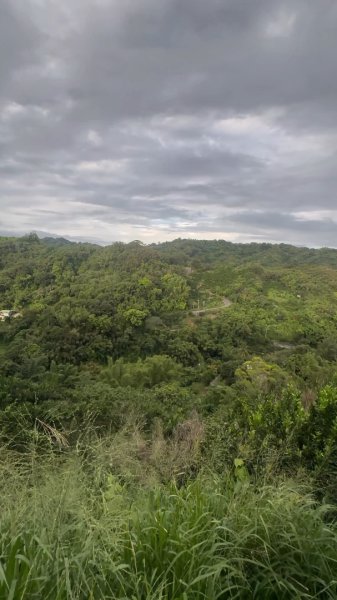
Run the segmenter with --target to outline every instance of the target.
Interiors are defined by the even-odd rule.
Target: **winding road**
[[[214,312],[224,308],[227,308],[232,305],[232,301],[230,300],[226,297],[224,297],[223,300],[222,304],[215,307],[193,310],[190,312],[195,316],[199,316],[205,313],[210,312]]]

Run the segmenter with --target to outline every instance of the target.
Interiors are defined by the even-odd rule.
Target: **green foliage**
[[[238,388],[243,390],[245,394],[252,395],[258,393],[277,392],[286,386],[289,379],[286,372],[285,372],[277,365],[269,364],[259,357],[254,357],[250,360],[245,362],[236,370],[235,374]]]
[[[47,453],[42,461],[35,456],[34,450],[23,460],[1,450],[5,462],[1,468],[2,508],[0,519],[0,596],[4,598],[86,599],[121,598],[153,599],[242,598],[257,597],[283,600],[317,598],[334,599],[337,592],[335,576],[337,533],[335,525],[325,523],[330,507],[317,507],[306,492],[289,483],[257,488],[248,481],[203,476],[179,489],[174,483],[166,487],[144,484],[139,489],[124,483],[132,440],[126,449],[121,440],[115,439],[91,446],[90,450],[66,453],[61,461],[52,453]]]
[[[131,309],[126,310],[124,314],[124,316],[127,322],[136,327],[138,327],[142,325],[148,314],[147,311],[134,308],[129,308]]]
[[[178,310],[183,310],[187,307],[188,291],[188,287],[186,282],[184,278],[176,274],[172,273],[168,273],[162,277],[163,295],[162,306],[162,310],[166,312]]]
[[[164,382],[177,381],[181,378],[182,372],[181,366],[168,356],[162,355],[149,357],[144,360],[138,359],[137,363],[127,363],[121,358],[114,362],[110,357],[108,364],[101,372],[101,379],[114,387],[126,387],[128,386],[138,388],[151,388]]]

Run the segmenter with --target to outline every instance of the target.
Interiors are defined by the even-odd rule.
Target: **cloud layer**
[[[235,241],[285,241],[298,244],[337,246],[337,3],[331,0],[136,0],[1,0],[0,13],[0,230],[45,230],[64,235],[110,241],[140,239],[147,242],[178,237],[223,238]]]

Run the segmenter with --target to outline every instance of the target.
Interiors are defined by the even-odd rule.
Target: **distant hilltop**
[[[35,235],[38,238],[43,241],[53,245],[68,244],[85,243],[89,243],[94,245],[103,246],[109,245],[112,242],[105,241],[95,237],[81,236],[71,236],[65,237],[54,233],[38,230],[24,231],[0,230],[0,237],[20,238],[24,238]]]

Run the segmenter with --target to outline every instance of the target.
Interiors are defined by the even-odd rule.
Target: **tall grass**
[[[163,460],[164,452],[143,453],[142,440],[133,435],[128,438],[121,436],[57,452],[45,450],[41,457],[33,447],[24,456],[1,448],[0,457],[1,513],[0,518],[0,599],[89,600],[114,599],[147,600],[250,599],[335,599],[337,595],[337,528],[326,518],[329,508],[316,505],[306,491],[290,482],[258,487],[246,481],[237,481],[230,477],[218,478],[210,474],[201,475],[194,481],[180,487],[173,483],[163,483],[162,468],[154,460]]]

